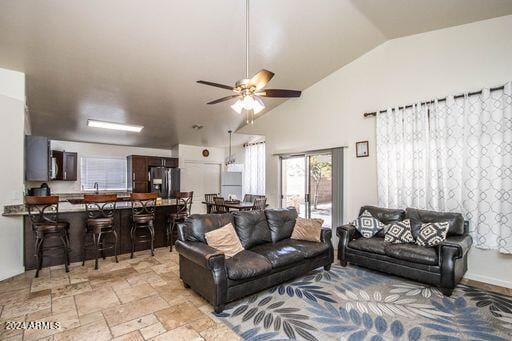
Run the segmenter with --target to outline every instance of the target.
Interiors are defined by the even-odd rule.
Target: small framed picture
[[[368,141],[358,141],[360,142],[356,142],[356,157],[368,157],[369,155]]]

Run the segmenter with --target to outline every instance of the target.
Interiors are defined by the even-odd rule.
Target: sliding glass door
[[[324,220],[323,227],[331,227],[332,223],[332,156],[330,152],[324,152],[281,157],[281,207],[295,207],[301,217],[308,218],[319,218]]]
[[[306,203],[306,160],[304,156],[291,156],[293,157],[281,158],[281,207],[295,207],[300,217],[307,218]]]

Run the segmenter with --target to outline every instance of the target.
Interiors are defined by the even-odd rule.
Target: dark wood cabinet
[[[149,157],[148,158],[148,167],[160,167],[177,168],[178,166],[178,158],[177,158],[155,157],[151,156]]]
[[[135,192],[150,192],[150,186],[149,173],[151,167],[162,167],[175,168],[179,167],[178,158],[171,158],[152,156],[131,155],[127,157],[127,172],[128,190]]]
[[[71,181],[77,181],[77,162],[78,156],[76,152],[57,151],[53,150],[52,153],[52,157],[55,163],[56,172],[53,176],[52,180]]]
[[[25,181],[50,181],[50,168],[51,170],[50,161],[51,163],[50,154],[50,141],[47,137],[26,135],[25,138]]]
[[[128,156],[127,161],[128,162],[127,169],[128,189],[134,192],[138,192],[142,193],[149,192],[149,184],[148,161],[148,157],[144,156],[132,155],[133,156]]]

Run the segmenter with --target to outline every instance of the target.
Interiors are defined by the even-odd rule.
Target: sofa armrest
[[[464,235],[460,236],[451,236],[446,238],[446,240],[442,242],[439,246],[440,257],[444,257],[444,255],[448,254],[448,249],[455,249],[456,251],[455,253],[451,252],[449,253],[454,255],[454,257],[458,259],[464,257],[471,247],[473,242],[472,236],[468,235]]]
[[[354,225],[350,224],[347,224],[337,227],[336,232],[337,236],[341,239],[341,238],[348,237],[348,241],[352,240],[355,236],[356,229]]]
[[[356,233],[356,229],[354,225],[350,224],[348,224],[337,227],[336,232],[339,239],[338,246],[338,259],[340,260],[340,264],[344,267],[347,263],[347,259],[346,250],[350,241],[355,237]]]
[[[332,240],[332,230],[328,228],[322,228],[320,238],[321,242],[331,242]]]
[[[179,253],[181,255],[193,262],[205,268],[212,270],[220,268],[224,268],[225,256],[222,252],[204,243],[200,242],[192,242],[188,241],[184,242],[178,239],[175,244],[176,249]]]

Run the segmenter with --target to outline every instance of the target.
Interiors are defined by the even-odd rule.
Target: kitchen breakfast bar
[[[87,218],[86,206],[80,198],[63,201],[59,203],[59,209],[58,220],[69,223],[69,246],[70,250],[69,257],[71,263],[82,261],[82,254],[83,242]],[[114,214],[114,228],[118,237],[118,255],[131,252],[131,243],[130,232],[132,211],[131,204],[128,197],[119,197]],[[15,205],[17,206],[6,207],[3,216],[23,216],[24,236],[24,264],[26,270],[37,269],[37,264],[35,240],[29,215],[24,205]],[[167,242],[166,233],[169,222],[169,216],[177,210],[176,199],[161,199],[155,205],[154,234],[154,248],[167,246]],[[54,256],[45,256],[43,262],[43,267],[58,265],[64,264],[64,257],[56,252]],[[135,251],[147,250],[150,252],[150,243],[137,243],[135,246]],[[86,260],[91,260],[95,259],[95,251],[88,251],[86,254]],[[108,249],[104,251],[104,256],[114,256],[114,249]],[[109,243],[111,240],[108,235],[105,239],[105,243]],[[53,245],[44,245],[47,247]],[[176,240],[175,236],[172,240]]]

